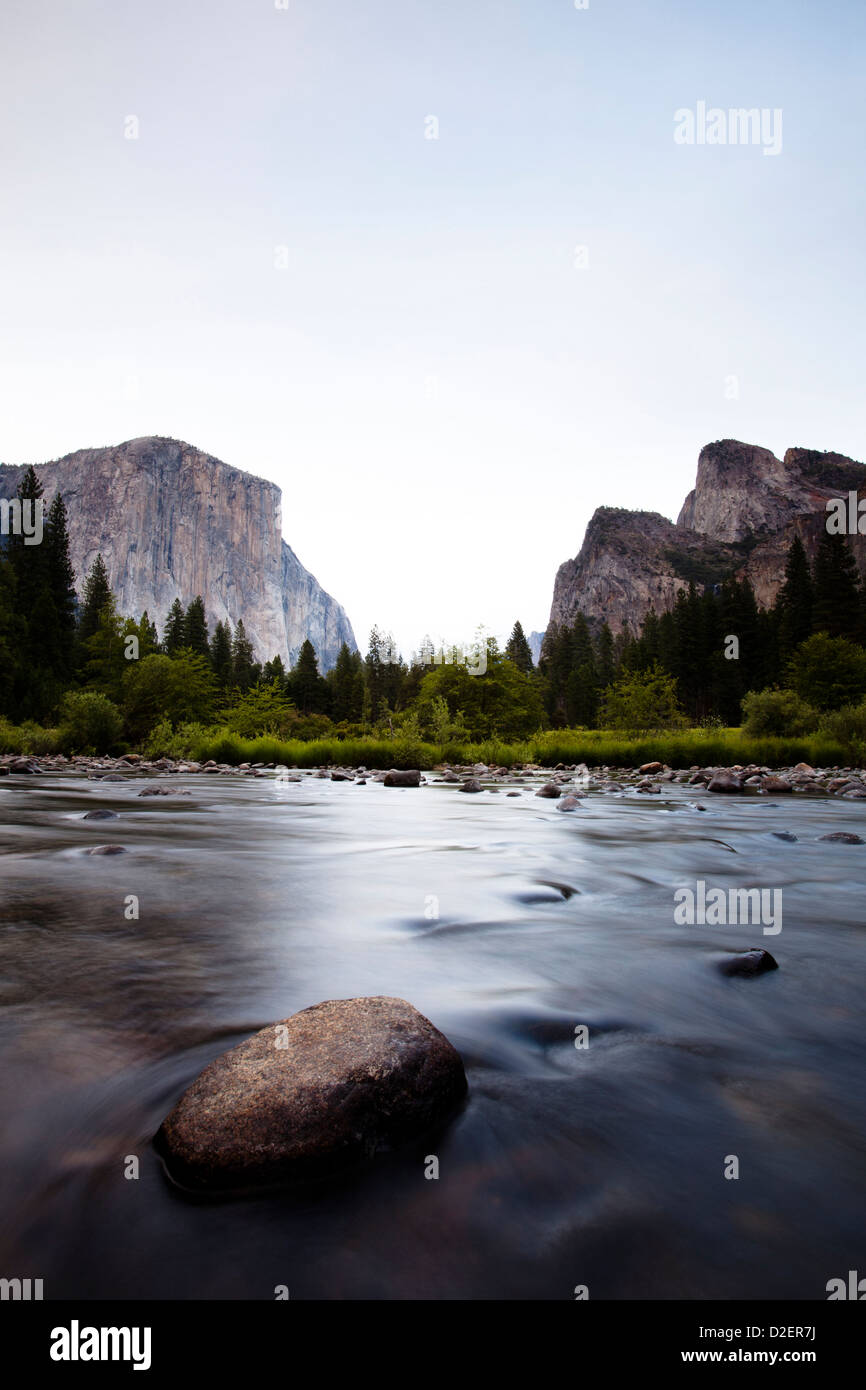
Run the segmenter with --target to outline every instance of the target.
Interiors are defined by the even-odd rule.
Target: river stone
[[[536,797],[551,798],[559,798],[561,794],[561,789],[555,782],[548,782],[535,792]]]
[[[421,1135],[446,1120],[466,1094],[467,1083],[461,1058],[450,1042],[408,1002],[391,996],[325,1001],[267,1027],[212,1061],[181,1097],[160,1128],[155,1141],[171,1176],[185,1187],[214,1191],[265,1186],[328,1175]]]
[[[92,847],[85,852],[89,855],[98,856],[111,856],[127,853],[126,849],[122,846],[114,844]]]
[[[731,771],[721,770],[715,774],[709,782],[707,788],[709,792],[725,794],[741,793],[741,783],[739,777]]]
[[[639,773],[645,775],[661,773],[663,769],[662,763],[658,761],[651,761],[637,768]]]
[[[105,808],[101,808],[85,812],[82,818],[86,820],[112,820],[118,818],[117,813],[112,810]]]
[[[791,783],[781,776],[773,775],[763,776],[762,785],[764,790],[771,793],[793,793],[793,788]]]
[[[749,948],[747,951],[730,955],[718,963],[718,967],[723,974],[730,976],[752,977],[779,968],[777,962],[770,953],[761,948]]]
[[[557,810],[561,812],[570,812],[582,806],[580,799],[576,796],[572,794],[568,794],[558,803]]]
[[[418,787],[421,783],[421,774],[419,770],[391,770],[384,777],[384,785],[391,787]]]
[[[462,783],[457,790],[464,793],[479,793],[484,790],[481,784],[476,778],[469,778]]]
[[[859,845],[866,843],[860,836],[849,832],[837,831],[818,837],[822,841]]]

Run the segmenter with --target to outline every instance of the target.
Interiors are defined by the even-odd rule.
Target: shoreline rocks
[[[265,1028],[211,1062],[189,1086],[160,1127],[154,1142],[172,1178],[185,1188],[216,1193],[265,1187],[329,1176],[433,1130],[452,1116],[468,1091],[462,1059],[447,1038],[413,1006],[400,998],[378,996],[324,1001]]]

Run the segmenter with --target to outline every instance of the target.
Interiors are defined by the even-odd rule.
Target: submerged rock
[[[458,790],[465,793],[479,793],[484,790],[481,784],[476,778],[469,778],[462,783]]]
[[[851,832],[837,831],[819,837],[820,841],[860,845],[866,843],[863,838]]]
[[[389,996],[325,1001],[267,1027],[211,1062],[190,1086],[163,1123],[155,1140],[171,1175],[185,1187],[215,1191],[254,1187],[328,1175],[422,1134],[446,1120],[466,1094],[467,1084],[461,1057],[440,1031],[408,1002]]]
[[[536,791],[536,797],[551,798],[559,798],[561,794],[561,789],[555,782],[548,782]]]
[[[557,810],[561,812],[569,812],[582,807],[582,803],[578,797],[572,794],[569,794],[562,798],[557,806]]]
[[[96,856],[110,856],[124,854],[127,852],[124,846],[113,844],[92,847],[85,852],[89,855]]]
[[[718,962],[718,968],[724,975],[751,977],[779,968],[777,962],[771,954],[762,948],[749,948],[747,951],[731,955]]]
[[[85,812],[82,818],[86,820],[109,820],[118,819],[117,813],[107,808],[100,808]]]

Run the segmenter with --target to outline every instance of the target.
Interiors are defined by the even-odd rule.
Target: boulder
[[[82,818],[86,820],[111,820],[119,818],[117,813],[107,808],[100,808],[86,812]]]
[[[558,802],[557,810],[561,812],[570,812],[576,809],[581,808],[582,804],[578,797],[572,794],[568,794]]]
[[[547,782],[535,792],[536,797],[549,798],[559,798],[561,794],[561,789],[555,782]]]
[[[421,783],[421,774],[419,770],[390,770],[384,778],[384,785],[391,787],[418,787]]]
[[[479,793],[484,790],[481,784],[476,778],[470,778],[463,781],[458,790],[464,793]]]
[[[779,968],[777,962],[770,953],[761,948],[750,948],[746,951],[729,955],[717,963],[721,972],[728,976],[735,976],[752,977]]]
[[[639,767],[638,772],[643,775],[650,775],[663,772],[663,764],[658,761],[651,761]]]
[[[859,835],[850,832],[838,831],[818,837],[821,841],[859,845],[866,843]]]
[[[707,786],[709,792],[724,794],[733,794],[740,793],[742,789],[740,778],[731,770],[720,770],[713,775]]]
[[[408,1002],[389,996],[325,1001],[267,1027],[210,1063],[182,1096],[160,1128],[155,1141],[171,1176],[186,1188],[216,1191],[260,1187],[329,1175],[428,1132],[449,1118],[468,1091],[461,1057],[440,1031]]]
[[[793,787],[785,778],[775,775],[764,776],[761,785],[766,792],[776,794],[793,793]]]

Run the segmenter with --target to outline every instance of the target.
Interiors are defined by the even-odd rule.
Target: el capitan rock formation
[[[771,606],[783,581],[788,551],[795,534],[799,534],[811,560],[827,522],[826,501],[857,489],[866,496],[866,466],[840,454],[799,448],[788,449],[780,461],[768,449],[724,439],[704,446],[699,456],[696,486],[686,499],[676,523],[656,513],[601,507],[591,517],[579,555],[559,566],[555,583],[549,623],[570,624],[580,611],[588,620],[607,621],[615,633],[627,622],[634,631],[651,605],[659,612],[674,606],[677,593],[693,580],[698,586],[720,582],[730,574],[751,580],[759,605]],[[866,574],[866,536],[848,536],[861,573]]]
[[[331,668],[344,641],[354,650],[356,643],[347,614],[304,567],[282,537],[281,491],[276,485],[233,467],[181,441],[160,437],[144,437],[106,448],[84,449],[35,468],[45,490],[46,506],[59,488],[69,513],[70,549],[79,591],[96,554],[102,552],[120,613],[138,618],[145,609],[162,632],[167,613],[176,596],[186,605],[199,593],[203,598],[212,632],[216,621],[243,622],[258,659],[265,660],[279,653],[284,662],[293,661],[306,637],[314,644],[322,671]],[[0,465],[0,497],[13,497],[25,468]]]

